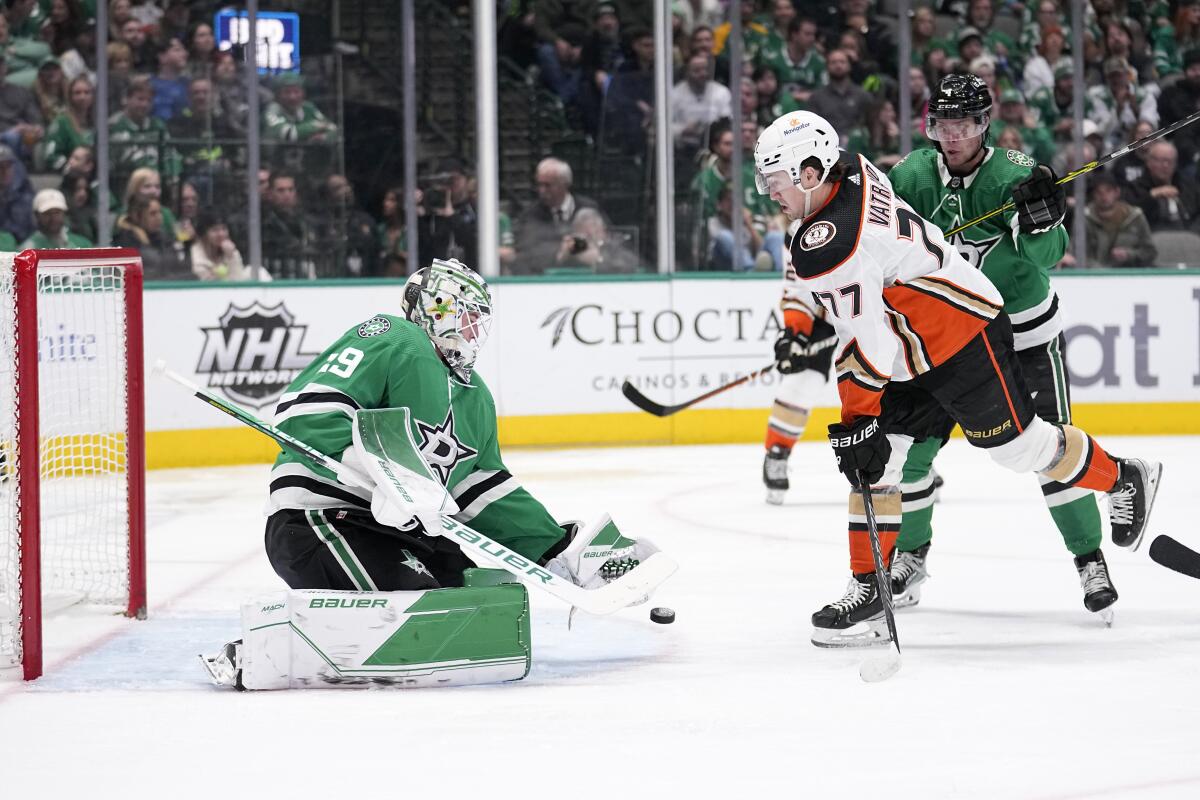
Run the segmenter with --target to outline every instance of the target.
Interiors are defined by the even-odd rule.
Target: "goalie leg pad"
[[[519,680],[528,674],[531,654],[528,597],[523,584],[402,592],[351,592],[294,590],[261,598],[242,607],[243,637],[240,659],[242,685],[251,690],[298,688],[350,688],[384,685],[408,688],[481,684]]]

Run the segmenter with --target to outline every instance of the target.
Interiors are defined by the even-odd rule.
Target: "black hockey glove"
[[[858,474],[862,472],[868,484],[874,484],[882,478],[891,452],[891,446],[876,417],[862,417],[852,425],[837,423],[829,425],[829,439],[834,451],[840,471],[846,476],[853,487],[859,487]]]
[[[780,331],[774,346],[776,367],[780,373],[786,375],[793,374],[809,369],[816,370],[824,374],[828,373],[833,350],[837,341],[836,334],[831,325],[818,318],[814,320],[812,333],[808,335],[785,328]]]
[[[1052,169],[1047,165],[1039,164],[1033,170],[1030,176],[1018,184],[1013,190],[1013,199],[1018,215],[1018,224],[1022,233],[1031,234],[1044,233],[1063,221],[1067,207],[1065,190],[1057,182],[1057,177]]]

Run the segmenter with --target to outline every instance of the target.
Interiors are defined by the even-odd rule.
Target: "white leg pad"
[[[987,449],[987,453],[998,464],[1019,473],[1032,472],[1039,472],[1048,468],[1054,461],[1058,454],[1062,435],[1059,429],[1035,415],[1033,420],[1020,435],[1005,444]]]
[[[299,688],[355,688],[381,684],[405,687],[466,685],[518,680],[527,674],[530,663],[527,593],[519,583],[500,586],[401,592],[287,591],[259,598],[242,606],[243,640],[241,651],[242,682],[248,690]]]
[[[814,370],[804,370],[800,372],[781,376],[778,390],[774,399],[789,406],[810,410],[818,403],[827,381],[826,375]]]

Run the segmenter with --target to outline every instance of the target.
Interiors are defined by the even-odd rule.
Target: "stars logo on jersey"
[[[419,450],[426,462],[434,471],[443,485],[447,485],[451,474],[459,462],[478,455],[478,451],[468,446],[455,435],[453,407],[447,409],[447,416],[440,425],[433,426],[416,419],[416,425],[421,437]]]
[[[390,321],[381,316],[377,316],[360,325],[357,331],[358,335],[362,338],[368,338],[385,333],[390,329],[391,325]]]
[[[418,575],[428,575],[432,577],[432,573],[428,570],[422,562],[414,556],[406,549],[402,549],[402,552],[405,557],[401,564],[410,568]]]
[[[975,241],[967,240],[963,233],[959,233],[950,238],[949,243],[957,249],[960,254],[976,269],[981,269],[983,263],[987,256],[999,243],[1004,235],[997,235],[993,237]]]
[[[1011,149],[1007,151],[1007,156],[1011,162],[1019,166],[1033,168],[1037,163],[1033,158],[1022,152]]]
[[[821,247],[833,240],[837,230],[833,223],[822,220],[811,225],[801,238],[801,249],[807,251]]]

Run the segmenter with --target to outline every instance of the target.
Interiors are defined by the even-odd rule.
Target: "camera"
[[[439,209],[445,207],[447,191],[444,187],[438,187],[431,187],[424,191],[425,204],[428,209]]]
[[[586,238],[579,236],[572,236],[572,243],[570,253],[575,254],[581,253],[588,249],[589,243]]]

